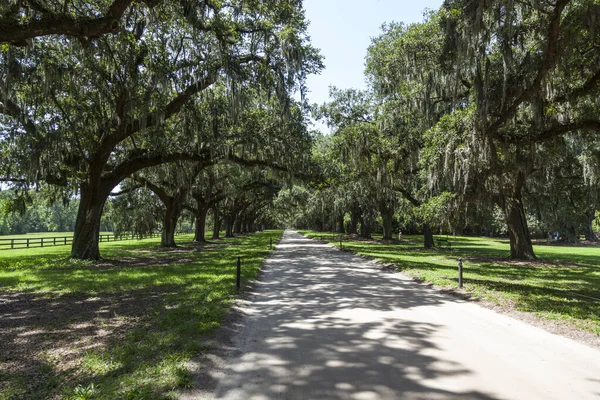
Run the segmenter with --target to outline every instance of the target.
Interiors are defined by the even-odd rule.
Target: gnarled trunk
[[[241,214],[240,216],[239,214],[235,219],[234,226],[234,233],[238,234],[242,232],[242,223],[243,223]]]
[[[80,193],[80,199],[75,227],[74,232],[70,257],[75,259],[100,260],[99,241],[100,223],[104,205],[112,189],[106,185],[89,183],[82,186]]]
[[[213,217],[214,221],[213,230],[213,234],[212,239],[215,240],[220,238],[221,218],[221,216],[217,205],[215,204],[213,208]]]
[[[357,230],[358,224],[360,217],[360,212],[355,209],[351,211],[351,217],[348,229],[348,234],[357,234],[358,232]]]
[[[566,229],[565,234],[565,238],[568,243],[579,243],[579,238],[577,234],[577,230],[575,226],[571,225]]]
[[[206,242],[205,236],[206,218],[208,210],[204,208],[199,209],[195,219],[195,233],[194,242]]]
[[[361,222],[360,235],[362,238],[369,239],[371,238],[372,228],[370,223],[365,221],[365,219],[361,217]]]
[[[598,240],[593,230],[593,223],[595,219],[595,213],[593,212],[587,212],[586,215],[585,236],[586,240],[591,241],[597,242]]]
[[[506,219],[510,243],[510,258],[515,259],[521,259],[536,260],[527,224],[521,193],[521,186],[518,185],[510,196],[504,196],[503,201],[503,206]]]
[[[394,208],[384,202],[382,202],[379,207],[380,210],[380,214],[382,218],[383,232],[383,240],[393,240],[393,231],[392,233],[393,222]]]
[[[176,247],[175,238],[175,231],[179,215],[177,211],[175,206],[171,203],[172,204],[165,204],[166,208],[165,213],[163,220],[163,228],[161,238],[161,247]]]
[[[235,220],[235,215],[233,215],[233,211],[231,210],[227,210],[227,214],[224,216],[223,221],[225,225],[225,237],[229,238],[234,236],[233,232],[234,228]]]
[[[344,220],[344,213],[342,213],[342,214],[338,216],[337,231],[339,233],[345,233]]]
[[[422,227],[423,231],[424,239],[424,247],[427,248],[433,248],[434,246],[434,240],[432,231],[430,225],[427,223],[423,223]]]

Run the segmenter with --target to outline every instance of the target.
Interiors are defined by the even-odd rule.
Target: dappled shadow
[[[137,247],[115,248],[105,252],[108,259],[98,263],[82,262],[56,257],[18,259],[18,263],[0,265],[0,385],[0,398],[7,393],[18,393],[10,399],[37,399],[62,398],[78,385],[86,386],[93,383],[99,392],[96,398],[128,398],[163,399],[177,385],[186,385],[188,372],[182,367],[183,360],[203,350],[202,339],[219,325],[235,296],[235,259],[240,255],[244,263],[242,275],[244,281],[255,279],[260,263],[268,253],[269,239],[280,236],[276,231],[228,240],[215,251],[198,251],[189,243],[187,252],[171,252],[159,248],[154,244]]]
[[[497,399],[482,388],[473,389],[463,380],[474,373],[453,360],[439,356],[439,349],[432,338],[439,335],[440,325],[414,319],[421,311],[460,301],[423,287],[409,280],[399,279],[379,271],[381,267],[349,253],[336,251],[329,246],[288,232],[278,250],[269,260],[256,294],[251,298],[252,307],[246,319],[240,345],[243,355],[230,364],[217,390],[217,397],[228,399],[314,398],[347,399]]]
[[[499,249],[472,246],[468,252],[458,243],[451,254],[428,252],[422,249],[390,245],[350,242],[345,244],[345,248],[393,264],[400,270],[410,270],[410,274],[444,287],[457,288],[457,257],[462,256],[464,263],[464,274],[466,289],[493,302],[493,307],[500,307],[503,311],[511,313],[515,310],[539,313],[545,317],[554,320],[552,324],[544,322],[540,324],[551,330],[570,337],[574,337],[595,345],[598,341],[600,314],[600,253],[589,251],[585,254],[574,254],[577,250],[563,249],[566,253],[552,253],[550,248],[539,252],[542,259],[534,261],[512,260],[498,254]],[[482,238],[458,238],[464,243],[478,243]],[[578,332],[581,327],[594,334],[588,335]]]
[[[167,287],[132,291],[107,296],[97,297],[79,294],[68,294],[58,295],[11,292],[0,293],[0,361],[2,380],[6,382],[18,380],[23,382],[27,398],[50,398],[53,391],[58,389],[56,383],[59,374],[67,375],[80,366],[78,360],[85,352],[105,346],[108,341],[117,339],[127,330],[137,325],[147,312],[160,303],[165,295],[171,293],[176,289]]]

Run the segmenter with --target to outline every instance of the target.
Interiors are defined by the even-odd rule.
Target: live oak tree
[[[111,218],[113,226],[113,231],[115,236],[128,235],[134,235],[137,237],[142,237],[153,234],[160,231],[164,212],[164,207],[162,201],[150,191],[131,179],[127,179],[121,182],[119,192],[115,192],[107,202],[112,209],[112,213]]]
[[[178,221],[184,209],[185,202],[189,197],[194,183],[199,175],[206,166],[202,164],[179,162],[178,163],[168,164],[146,169],[141,173],[134,176],[133,179],[141,185],[155,194],[162,201],[164,208],[164,212],[162,221],[161,244],[162,247],[176,247],[175,238],[175,233]]]
[[[491,196],[504,211],[510,240],[512,258],[535,258],[527,223],[523,192],[529,177],[543,162],[538,156],[541,149],[558,144],[573,133],[588,134],[600,131],[596,102],[600,77],[598,64],[600,33],[596,27],[600,12],[597,2],[561,0],[550,2],[505,0],[473,2],[447,0],[440,12],[445,38],[444,63],[447,67],[445,78],[439,83],[457,86],[461,81],[470,91],[469,100],[457,105],[430,133],[431,161],[438,159],[430,172],[454,182],[455,189],[472,197]]]
[[[241,88],[252,84],[286,104],[292,91],[301,87],[306,74],[320,69],[319,55],[308,43],[303,12],[297,1],[261,1],[249,3],[231,0],[217,3],[198,1],[132,3],[121,16],[118,32],[84,40],[76,35],[40,36],[28,47],[3,46],[0,56],[0,110],[2,121],[3,180],[17,184],[39,181],[78,188],[80,200],[71,257],[99,259],[98,230],[104,204],[110,193],[123,179],[145,168],[179,160],[190,160],[210,166],[215,155],[223,157],[222,149],[213,149],[206,145],[214,130],[203,130],[201,105],[210,94],[211,87],[218,82],[225,86],[235,108],[243,108],[243,103],[237,96]]]
[[[569,135],[566,139],[556,138],[554,142],[538,150],[541,161],[530,176],[524,190],[524,198],[528,205],[528,214],[535,223],[534,227],[539,235],[546,236],[548,232],[552,234],[558,232],[561,238],[569,242],[579,242],[579,233],[584,232],[586,240],[597,241],[592,225],[596,217],[595,213],[599,206],[600,190],[598,179],[599,166],[598,147],[598,140],[593,140],[589,137],[584,138],[579,135]]]
[[[219,201],[223,200],[225,196],[225,188],[228,187],[227,183],[228,175],[227,170],[217,165],[206,169],[197,176],[191,188],[190,195],[188,200],[184,207],[193,214],[195,231],[194,238],[194,242],[206,242],[205,233],[207,217],[210,210],[216,208]],[[219,215],[215,214],[212,219],[220,219]]]
[[[380,104],[378,125],[382,135],[390,140],[395,153],[393,172],[395,190],[416,209],[428,209],[427,202],[444,191],[437,190],[428,184],[429,180],[423,173],[421,152],[425,143],[424,133],[448,112],[454,102],[461,102],[465,95],[465,88],[460,85],[454,88],[444,84],[443,73],[444,67],[439,63],[442,52],[443,34],[436,16],[430,14],[423,23],[408,25],[393,23],[385,25],[381,34],[374,39],[368,50],[366,75],[372,91]],[[428,217],[420,220],[424,237],[424,247],[434,247],[433,235],[430,225],[431,221]],[[415,219],[428,213],[410,211]]]
[[[0,6],[0,43],[6,43],[18,46],[26,46],[33,38],[50,35],[64,35],[86,40],[92,39],[110,33],[118,33],[121,29],[122,19],[134,0],[98,0],[94,1],[86,0],[63,1],[33,0],[20,1],[16,0],[8,0]],[[147,7],[152,7],[160,2],[160,0],[142,0]]]

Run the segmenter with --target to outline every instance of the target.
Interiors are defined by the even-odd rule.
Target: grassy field
[[[535,246],[535,251],[540,260],[531,262],[508,260],[509,246],[507,240],[473,237],[450,237],[451,249],[424,249],[422,236],[407,236],[403,242],[384,243],[379,240],[361,241],[348,237],[344,238],[343,247],[354,252],[395,265],[407,275],[443,287],[458,288],[457,267],[457,257],[463,257],[465,290],[475,296],[507,308],[531,312],[546,319],[559,320],[569,325],[584,329],[600,335],[600,246],[575,246],[543,245]],[[300,231],[308,237],[324,237],[339,246],[339,234],[327,234],[310,231]],[[445,235],[435,238],[446,240]]]
[[[27,248],[27,242],[29,242],[31,248],[42,247],[41,243],[44,238],[44,247],[49,247],[55,245],[61,246],[64,245],[70,245],[72,241],[73,232],[38,232],[34,233],[9,235],[0,235],[0,252],[4,250],[13,251]],[[108,235],[113,237],[113,232],[101,232],[102,239],[106,240],[104,236]]]
[[[36,238],[40,238],[45,237],[43,238],[54,237],[69,237],[69,238],[73,236],[73,232],[34,232],[32,233],[22,234],[0,235],[0,239],[19,239]],[[101,232],[102,235],[111,234],[113,232]]]
[[[66,259],[70,246],[0,252],[0,392],[0,399],[172,399],[176,392],[191,385],[191,378],[185,363],[207,349],[202,340],[222,323],[224,317],[237,296],[235,285],[236,256],[241,256],[243,283],[256,279],[262,261],[270,253],[268,241],[280,238],[281,231],[266,231],[261,233],[211,242],[200,247],[191,243],[192,235],[178,236],[179,248],[166,250],[158,247],[159,239],[102,243],[101,250],[105,261],[94,263]]]

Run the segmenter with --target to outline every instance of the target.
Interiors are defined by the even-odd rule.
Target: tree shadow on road
[[[407,280],[390,279],[390,275],[379,272],[377,266],[351,254],[333,250],[328,246],[294,236],[289,237],[269,261],[257,290],[250,300],[252,304],[239,337],[242,356],[227,366],[217,392],[218,398],[237,399],[270,398],[383,399],[496,399],[483,391],[448,390],[438,383],[448,378],[467,376],[473,373],[459,364],[436,356],[436,346],[432,339],[441,326],[423,322],[411,322],[398,318],[398,312],[421,307],[439,306],[446,302],[461,302]]]

